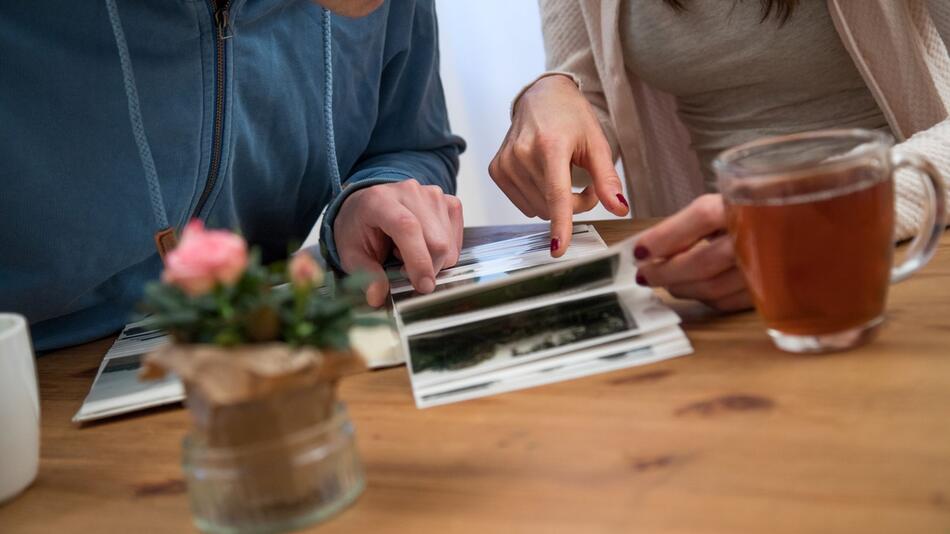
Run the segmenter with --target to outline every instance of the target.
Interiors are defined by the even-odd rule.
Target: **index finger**
[[[399,205],[396,209],[380,212],[379,228],[390,237],[400,252],[408,276],[414,288],[420,293],[431,293],[435,287],[435,275],[433,263],[425,240],[421,224],[413,213],[403,206]]]
[[[571,187],[570,166],[569,162],[549,169],[555,179],[548,182],[548,186],[545,191],[545,200],[549,211],[551,222],[551,242],[550,249],[552,257],[560,257],[565,253],[570,244],[573,232],[574,197]]]
[[[634,254],[637,260],[668,258],[692,247],[696,242],[725,227],[725,212],[721,195],[707,194],[698,198],[685,208],[642,233],[638,239]]]

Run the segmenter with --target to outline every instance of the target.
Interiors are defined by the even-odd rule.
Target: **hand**
[[[513,203],[528,217],[538,216],[551,222],[551,252],[554,257],[563,256],[571,242],[573,214],[591,210],[599,201],[611,212],[619,216],[626,215],[630,209],[622,193],[622,185],[616,173],[610,147],[592,108],[573,82],[565,76],[554,75],[540,79],[520,97],[517,103],[509,132],[488,169],[492,178]],[[594,182],[580,193],[572,193],[571,164],[586,168]]]
[[[367,302],[374,307],[382,306],[389,291],[389,284],[382,265],[393,251],[403,260],[406,272],[415,290],[421,293],[431,293],[435,287],[435,276],[442,269],[456,264],[461,251],[463,227],[462,205],[456,196],[445,194],[439,186],[422,186],[415,180],[376,185],[355,192],[345,200],[333,224],[335,242],[342,266],[347,272],[364,271],[378,276],[367,289]]]
[[[638,261],[637,283],[657,287],[665,287],[674,298],[695,299],[721,311],[732,311],[752,308],[752,301],[743,276],[737,265],[732,241],[725,232],[726,223],[724,207],[721,195],[708,194],[698,198],[687,207],[669,218],[642,233],[637,242],[634,254]]]

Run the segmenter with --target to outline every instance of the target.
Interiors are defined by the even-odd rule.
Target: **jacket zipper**
[[[205,186],[195,207],[192,217],[197,218],[204,207],[216,183],[221,164],[225,95],[226,40],[232,36],[230,31],[229,8],[232,0],[207,0],[214,16],[216,31],[216,42],[215,59],[216,64],[215,79],[215,97],[213,121],[211,161]]]

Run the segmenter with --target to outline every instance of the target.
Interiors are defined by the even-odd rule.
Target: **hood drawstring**
[[[109,18],[118,52],[127,101],[129,116],[134,138],[138,149],[148,189],[149,197],[156,226],[158,230],[155,235],[156,245],[163,259],[168,251],[175,247],[174,229],[169,225],[155,165],[143,123],[141,114],[138,94],[129,52],[122,25],[115,0],[105,0]]]
[[[328,164],[330,168],[332,190],[334,199],[341,193],[342,187],[335,145],[335,133],[333,119],[333,79],[332,46],[332,36],[331,13],[329,9],[323,8],[322,22],[324,43],[325,82],[324,93],[324,115]]]

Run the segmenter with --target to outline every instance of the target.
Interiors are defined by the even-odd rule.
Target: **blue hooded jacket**
[[[364,19],[335,16],[310,0],[107,0],[101,2],[5,0],[0,5],[0,310],[23,313],[30,322],[36,349],[42,351],[95,339],[117,331],[130,318],[145,283],[158,277],[161,266],[153,235],[165,226],[181,230],[190,218],[199,217],[210,226],[237,229],[269,259],[285,256],[289,241],[303,241],[325,208],[323,235],[330,261],[339,264],[331,234],[335,214],[348,193],[365,186],[414,178],[452,193],[463,141],[450,133],[439,75],[437,24],[432,0],[392,0]]]

